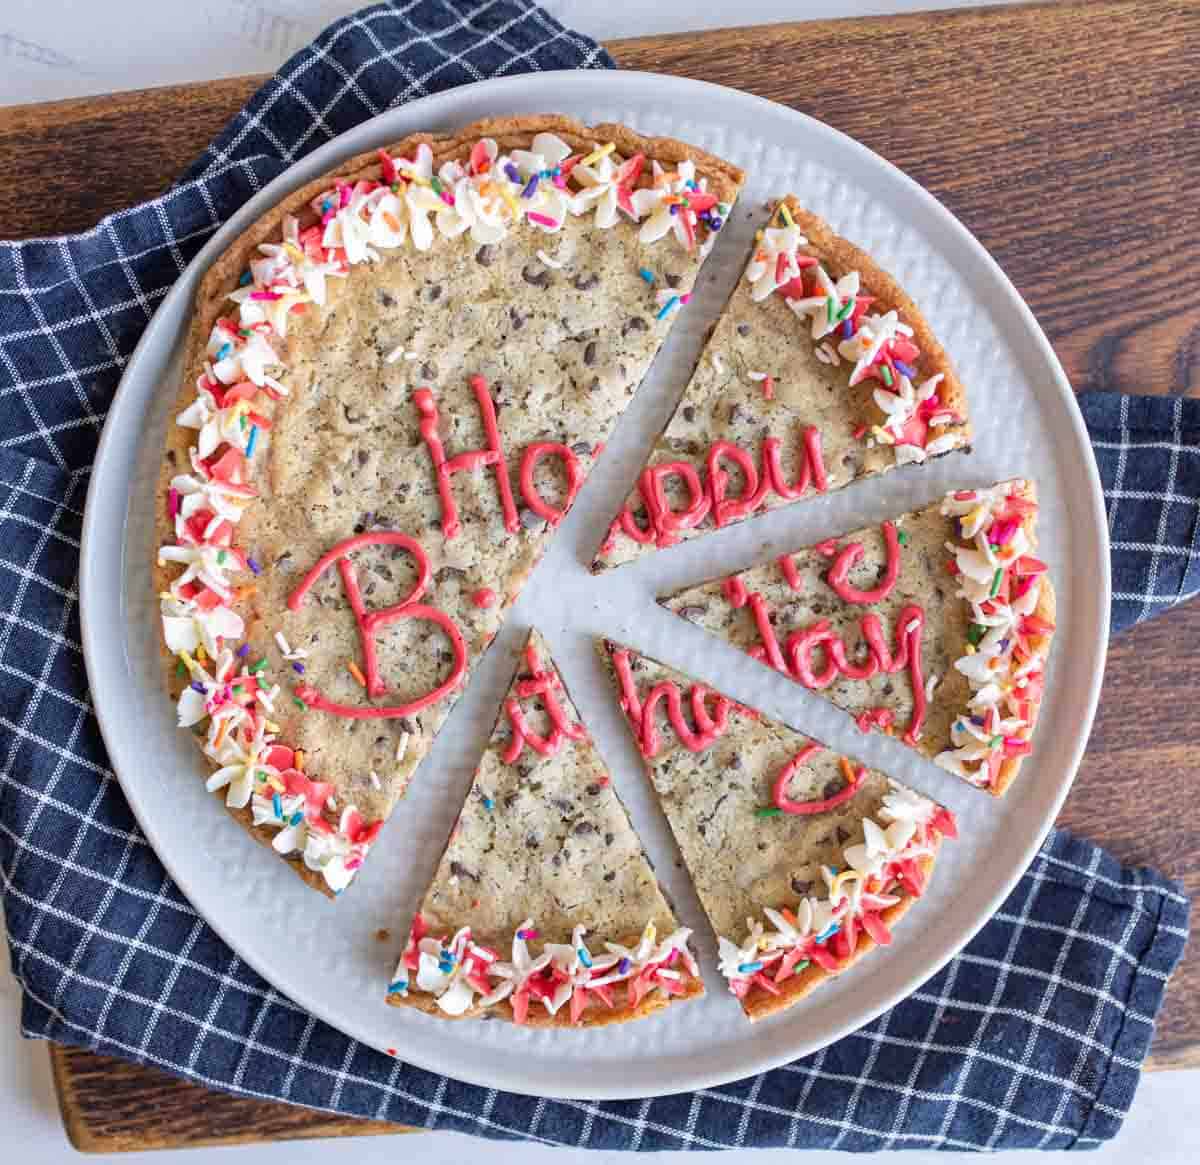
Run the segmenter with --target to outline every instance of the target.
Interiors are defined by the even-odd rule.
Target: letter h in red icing
[[[448,458],[438,431],[439,417],[438,409],[431,389],[423,387],[414,391],[413,400],[420,414],[420,432],[428,448],[437,476],[442,509],[443,533],[446,539],[454,539],[462,529],[453,495],[451,480],[454,473],[480,466],[490,467],[495,474],[506,530],[515,534],[520,527],[493,403],[486,380],[480,375],[471,376],[470,383],[478,404],[487,444],[483,449],[466,450]]]

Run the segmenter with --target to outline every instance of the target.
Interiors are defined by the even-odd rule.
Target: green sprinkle
[[[968,627],[967,636],[968,642],[977,647],[988,630],[983,624],[973,623]]]
[[[755,816],[762,818],[773,817],[781,815],[782,811],[779,807],[771,806],[769,807],[763,807],[756,809]]]
[[[218,564],[224,564],[227,556],[227,552],[225,550],[221,550],[218,554],[217,558]]]
[[[856,301],[852,296],[838,313],[835,318],[835,322],[840,322],[848,318],[854,309]]]
[[[827,297],[827,313],[830,321],[834,321],[837,317],[837,307],[835,299],[831,295]]]
[[[256,675],[268,667],[268,661],[266,657],[263,657],[248,669],[251,674]]]
[[[793,969],[793,974],[805,970],[810,964],[810,960],[805,959],[796,964]]]
[[[999,591],[1003,575],[1003,568],[997,568],[993,580],[990,592],[990,597],[994,597]]]
[[[1003,734],[997,734],[990,739],[989,743],[989,747],[994,749],[1000,745],[1003,741]]]
[[[176,666],[175,675],[181,677],[187,674],[187,669],[182,659],[179,659]]]
[[[397,181],[393,181],[390,185],[391,192],[395,194],[399,193],[400,187],[400,183]]]
[[[303,700],[298,697],[293,696],[293,703],[300,708],[307,711],[307,706]]]
[[[909,537],[905,531],[902,530],[898,532],[897,538],[900,545],[907,545],[909,541]]]
[[[730,205],[722,202],[717,204],[717,209],[721,216],[727,216],[730,209]]]
[[[881,367],[882,375],[885,383],[889,388],[894,384],[894,379],[890,369],[886,364]]]
[[[436,176],[431,179],[431,186],[435,193],[441,195],[443,188],[441,182]]]

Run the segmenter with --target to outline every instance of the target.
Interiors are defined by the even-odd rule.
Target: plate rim
[[[79,598],[82,648],[94,712],[114,771],[140,828],[180,892],[192,902],[188,887],[166,845],[157,838],[155,826],[113,758],[117,711],[95,696],[105,690],[105,657],[99,645],[103,594],[98,557],[91,546],[105,536],[95,499],[106,483],[106,467],[124,397],[133,396],[129,386],[169,328],[167,317],[180,298],[191,299],[202,273],[248,224],[307,179],[295,177],[298,169],[319,166],[318,174],[369,147],[347,144],[379,135],[379,126],[398,117],[413,118],[429,110],[428,122],[440,122],[437,106],[486,92],[494,95],[498,114],[512,91],[511,103],[524,104],[523,87],[565,84],[604,91],[616,80],[648,82],[766,108],[806,124],[806,131],[831,136],[872,167],[880,167],[919,201],[982,263],[1018,317],[1051,373],[1052,387],[1069,406],[1064,411],[1081,447],[1091,449],[1081,412],[1063,367],[1028,304],[983,244],[938,198],[898,167],[847,134],[807,114],[762,97],[708,81],[635,70],[558,70],[480,81],[418,99],[368,119],[318,147],[270,181],[222,224],[185,268],[163,298],[132,352],[110,405],[93,464],[85,505],[80,547]],[[1089,485],[1086,498],[1099,551],[1096,617],[1089,642],[1098,646],[1098,663],[1084,698],[1085,714],[1068,755],[1068,772],[1002,886],[975,919],[938,952],[934,963],[911,975],[879,1004],[865,1009],[814,1040],[782,1051],[763,1048],[731,1070],[698,1063],[671,1076],[661,1087],[605,1088],[598,1094],[593,1084],[557,1081],[553,1095],[560,1099],[597,1100],[637,1099],[720,1086],[816,1052],[864,1026],[907,997],[954,958],[992,918],[1022,876],[1048,834],[1073,783],[1090,736],[1107,662],[1111,583],[1108,528],[1097,464],[1090,454],[1082,466]],[[526,1094],[547,1095],[543,1083],[520,1079],[519,1064],[507,1078],[455,1064],[454,1069],[405,1052],[404,1062],[472,1084]],[[318,1000],[290,988],[280,992],[292,1002],[361,1044],[386,1052],[383,1043],[362,1032],[350,1030]],[[276,990],[281,990],[257,959],[229,936],[223,923],[196,909],[224,942]]]

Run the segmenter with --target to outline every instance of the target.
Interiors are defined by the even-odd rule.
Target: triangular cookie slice
[[[602,648],[648,773],[719,943],[720,968],[751,1020],[782,1010],[874,948],[891,942],[891,929],[921,894],[931,873],[941,839],[957,835],[951,812],[892,780],[833,754],[784,725],[767,719],[660,663],[608,641]]]
[[[212,785],[245,827],[293,861],[306,880],[328,894],[348,884],[578,491],[681,309],[742,181],[741,171],[701,151],[614,125],[588,127],[559,116],[490,119],[446,136],[415,135],[379,154],[360,157],[282,201],[217,260],[201,285],[175,425],[169,429],[161,474],[158,570],[166,661],[181,726],[190,727],[216,769]]]
[[[1044,563],[1035,557],[1037,506],[1034,483],[1016,479],[984,489],[953,491],[943,501],[895,519],[793,552],[726,578],[687,588],[660,599],[664,606],[739,647],[850,713],[863,731],[898,729],[904,742],[971,783],[1000,796],[1008,787],[1028,753],[1042,695],[1044,670],[1054,631],[1055,595]]]
[[[624,508],[613,521],[592,566],[598,571],[759,513],[893,468],[967,447],[971,437],[965,393],[929,324],[903,289],[869,257],[788,196],[777,206],[768,228],[760,232],[746,270],[717,323],[676,410],[655,445]]]
[[[597,752],[584,729],[539,633],[533,631],[460,815],[433,880],[423,898],[389,990],[388,1001],[445,1017],[493,1013],[519,1023],[544,1026],[597,1025],[641,1018],[674,1001],[702,995],[704,989],[688,945],[690,931],[679,926]]]

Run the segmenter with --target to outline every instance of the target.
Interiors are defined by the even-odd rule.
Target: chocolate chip
[[[638,332],[645,331],[649,328],[647,322],[642,316],[631,316],[625,323],[622,328],[622,336],[626,336],[631,332]]]
[[[457,861],[452,861],[450,867],[452,875],[462,878],[466,878],[478,883],[480,880],[479,875],[466,867],[461,863]]]
[[[420,374],[423,379],[430,380],[436,380],[438,373],[436,365],[429,362],[423,362],[420,369]]]
[[[573,802],[565,798],[554,798],[551,802],[553,806],[559,810],[563,814],[570,814],[574,809]]]
[[[678,609],[676,613],[687,620],[695,622],[702,618],[707,609],[705,605],[694,604],[684,606]]]
[[[581,274],[576,276],[573,282],[575,289],[581,291],[585,291],[590,290],[599,284],[600,278],[598,274],[593,271],[585,275]]]
[[[810,881],[804,881],[798,878],[792,878],[790,884],[792,889],[797,895],[804,896],[808,894],[812,888],[813,883]]]
[[[846,841],[848,841],[851,835],[850,832],[843,827],[839,825],[836,830],[836,835],[839,843],[844,845]]]
[[[366,450],[359,450],[357,454],[357,458],[359,466],[364,466],[368,463],[370,456],[369,452]]]
[[[744,337],[749,335],[752,330],[750,325],[745,323],[737,325],[737,331],[739,335]]]
[[[615,834],[611,832],[606,832],[604,836],[604,844],[610,847],[615,838]]]
[[[675,289],[679,287],[681,280],[680,276],[672,273],[666,273],[664,276],[664,280],[670,288]]]
[[[605,786],[599,783],[592,783],[587,786],[586,791],[588,794],[593,796],[598,795]]]
[[[367,419],[367,414],[364,412],[359,412],[352,409],[351,405],[347,404],[343,404],[343,411],[346,421],[353,424],[357,424]]]
[[[550,286],[551,272],[543,266],[530,264],[525,266],[522,272],[522,277],[525,282],[533,286],[544,289]]]
[[[731,768],[739,771],[742,767],[743,763],[740,755],[734,754],[730,759],[729,763]]]
[[[496,247],[491,244],[486,244],[479,247],[475,256],[476,262],[480,265],[486,267],[490,266],[494,261],[496,253]]]
[[[573,832],[577,835],[587,835],[595,832],[595,827],[592,823],[585,821],[581,821],[575,827]]]
[[[616,876],[614,871],[609,871],[603,877],[604,882],[612,882]]]
[[[589,341],[584,350],[583,358],[584,364],[590,366],[594,364],[596,357],[597,346],[595,341]]]
[[[395,300],[388,292],[381,290],[378,293],[378,299],[382,306],[389,308],[395,306]]]
[[[734,403],[730,408],[729,413],[729,420],[731,424],[738,422],[742,415],[742,411],[741,407],[738,403]]]
[[[572,452],[579,456],[591,455],[591,447],[589,443],[585,441],[579,441],[570,446]]]
[[[527,529],[535,529],[540,527],[544,520],[532,510],[527,508],[522,508],[520,512],[520,520],[522,525]]]
[[[434,284],[428,288],[428,298],[430,302],[436,302],[441,298],[443,290],[442,286],[439,284]]]
[[[517,331],[521,330],[526,322],[526,317],[522,317],[514,306],[510,310],[510,320],[513,330]]]
[[[592,392],[597,391],[601,385],[600,377],[593,377],[593,378],[587,387]]]
[[[685,421],[692,423],[695,419],[695,407],[687,404],[682,410]]]
[[[541,844],[541,838],[534,832],[529,832],[525,839],[525,845],[527,849],[534,850],[538,849]]]

